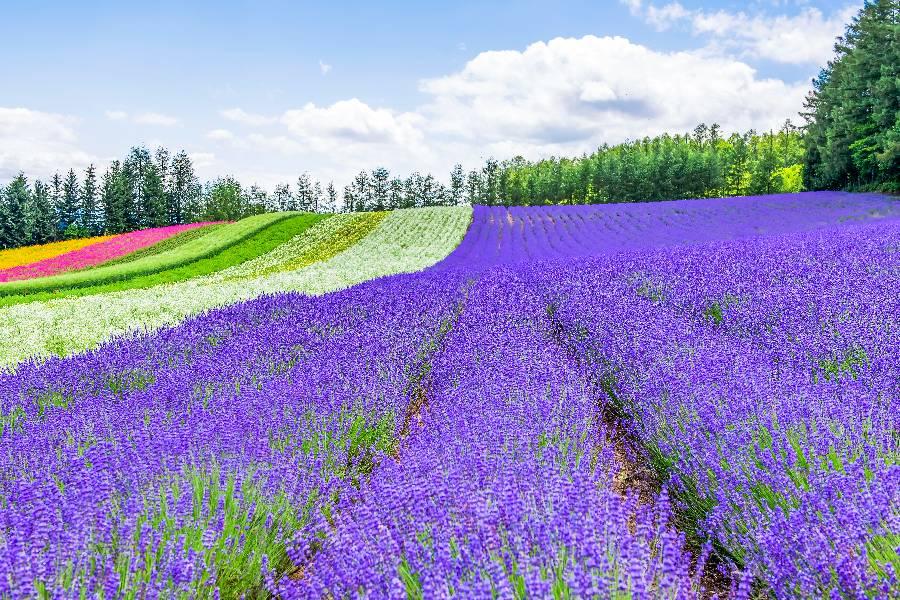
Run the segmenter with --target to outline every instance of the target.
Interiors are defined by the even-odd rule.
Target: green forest
[[[470,203],[491,205],[580,204],[752,195],[827,189],[900,193],[900,1],[877,0],[867,2],[835,44],[835,55],[814,80],[798,125],[788,119],[778,131],[723,132],[718,124],[700,124],[691,131],[602,146],[592,153],[577,157],[553,157],[533,162],[520,157],[503,160],[487,159],[482,167],[468,171],[456,164],[445,183],[433,174],[413,173],[402,179],[383,167],[362,171],[340,190],[301,174],[295,182],[279,184],[270,192],[257,186],[245,186],[229,175],[201,185],[188,154],[134,147],[122,161],[114,161],[102,175],[91,165],[81,176],[72,169],[47,181],[31,180],[22,172],[0,191],[0,247],[4,248],[188,222],[235,219],[271,211],[349,212]]]

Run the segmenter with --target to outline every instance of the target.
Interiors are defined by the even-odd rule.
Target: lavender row
[[[900,209],[895,201],[883,196],[840,192],[811,192],[752,197],[688,200],[631,204],[523,207],[475,206],[472,226],[463,243],[440,264],[445,267],[522,262],[555,258],[606,255],[624,251],[653,250],[666,247],[771,235],[797,233],[840,224],[900,217]]]
[[[605,431],[596,389],[554,341],[540,286],[520,272],[496,268],[484,274],[468,292],[464,309],[431,359],[428,375],[422,382],[423,404],[396,456],[384,456],[358,493],[342,495],[333,523],[323,519],[299,538],[292,555],[305,566],[299,578],[271,583],[280,597],[492,597],[606,597],[622,594],[644,597],[691,597],[699,591],[681,535],[670,529],[668,504],[664,493],[653,506],[638,505],[635,493],[624,497],[612,489],[619,466]]]
[[[677,489],[683,526],[717,543],[736,571],[761,581],[779,597],[827,595],[833,593],[884,594],[897,593],[897,533],[900,529],[900,479],[897,410],[900,399],[899,340],[897,325],[900,266],[896,246],[900,230],[895,221],[869,225],[619,257],[610,261],[590,260],[548,271],[546,281],[560,291],[558,317],[573,351],[599,375],[616,380],[610,392],[631,416],[630,427],[648,445],[648,456]]]
[[[149,337],[122,342],[87,355],[24,368],[1,381],[4,414],[17,413],[0,438],[1,465],[0,562],[0,595],[16,598],[38,595],[205,595],[216,589],[231,597],[259,586],[263,565],[289,572],[293,569],[282,545],[314,515],[328,514],[345,482],[364,477],[375,448],[390,446],[408,401],[408,382],[417,354],[455,305],[459,283],[446,277],[416,283],[417,297],[405,295],[405,286],[375,282],[321,299],[290,295],[262,299],[210,315]]]

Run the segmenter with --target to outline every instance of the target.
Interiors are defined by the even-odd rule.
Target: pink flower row
[[[50,276],[69,271],[93,267],[157,243],[184,231],[207,225],[210,223],[192,223],[183,225],[177,225],[141,230],[118,235],[110,239],[50,258],[28,264],[0,270],[0,282],[28,279]]]

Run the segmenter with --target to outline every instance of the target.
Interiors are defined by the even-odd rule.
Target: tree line
[[[589,204],[611,202],[639,202],[672,199],[750,195],[800,191],[802,187],[803,142],[801,132],[788,121],[779,131],[759,134],[754,131],[723,136],[718,124],[697,126],[692,133],[681,135],[663,135],[600,148],[591,154],[575,158],[557,157],[531,162],[520,157],[501,162],[488,160],[479,173],[470,174],[472,186],[478,203],[519,205],[542,204]]]
[[[845,34],[835,45],[835,56],[813,82],[813,89],[806,99],[804,116],[806,120],[805,153],[805,183],[812,189],[836,189],[843,188],[886,191],[900,194],[900,0],[876,0],[868,1],[847,27]]]
[[[294,183],[279,183],[271,193],[255,185],[246,187],[233,177],[220,177],[201,186],[189,156],[183,150],[173,156],[165,149],[133,148],[124,160],[112,162],[100,178],[92,165],[80,176],[71,168],[64,177],[56,173],[47,183],[37,180],[32,185],[22,173],[4,188],[0,204],[0,244],[5,248],[94,235],[121,233],[138,229],[202,221],[235,220],[258,213],[275,211],[350,212],[467,204],[508,205],[650,201],[662,199],[772,193],[801,190],[802,137],[789,122],[778,132],[758,135],[754,131],[722,137],[719,126],[700,125],[690,134],[661,136],[599,148],[595,153],[577,158],[552,158],[531,163],[520,157],[500,162],[489,157],[481,168],[466,172],[459,163],[452,168],[446,184],[431,174],[415,172],[404,178],[394,176],[384,167],[361,171],[339,192],[332,181],[324,185],[303,172]]]

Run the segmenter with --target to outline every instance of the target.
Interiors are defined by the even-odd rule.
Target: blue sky
[[[97,163],[101,168],[136,144],[185,149],[195,157],[201,178],[226,173],[268,187],[304,172],[341,184],[360,169],[383,165],[403,175],[414,169],[435,171],[441,178],[455,161],[472,168],[487,156],[542,156],[586,152],[599,144],[668,131],[686,131],[699,121],[720,122],[726,129],[767,128],[796,115],[810,79],[830,55],[830,45],[859,2],[718,2],[625,0],[602,2],[238,2],[30,2],[5,0],[2,9],[0,115],[0,181],[23,169],[33,177],[45,177],[54,170]]]

